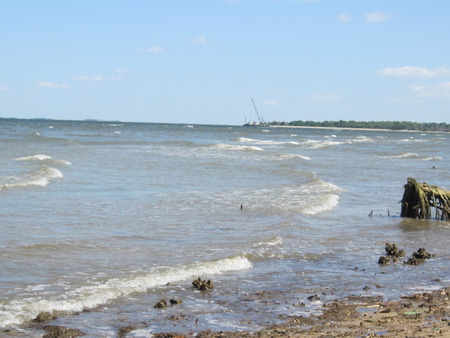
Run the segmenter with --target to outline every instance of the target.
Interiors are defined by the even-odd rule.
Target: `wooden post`
[[[439,187],[430,185],[426,183],[420,183],[412,178],[408,178],[407,183],[404,187],[404,193],[402,201],[401,217],[405,217],[423,219],[432,219],[432,208],[435,208],[435,215],[436,219],[445,220],[450,221],[450,191],[443,190]]]

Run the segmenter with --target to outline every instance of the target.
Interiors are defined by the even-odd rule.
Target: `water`
[[[436,289],[449,283],[449,226],[446,222],[403,219],[398,217],[404,185],[408,176],[448,189],[450,152],[448,134],[351,130],[337,130],[294,128],[254,128],[235,126],[213,126],[2,119],[0,123],[1,204],[0,251],[0,327],[18,330],[29,336],[40,337],[43,332],[29,322],[44,310],[59,316],[52,324],[78,328],[94,338],[115,336],[121,326],[134,325],[140,328],[129,333],[128,337],[150,337],[152,332],[174,331],[194,333],[203,330],[255,330],[281,321],[289,315],[317,314],[324,302],[351,295],[380,295],[388,299],[418,291]],[[400,263],[381,266],[376,264],[386,242],[394,242],[409,254],[421,247],[439,255],[420,266],[408,266]],[[190,282],[197,277],[214,280],[213,292],[194,291]],[[181,298],[183,303],[160,310],[153,307],[162,298]],[[321,300],[309,301],[308,296],[318,294]]]

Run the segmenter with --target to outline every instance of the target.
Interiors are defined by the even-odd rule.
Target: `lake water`
[[[44,333],[29,322],[41,312],[51,312],[59,316],[52,324],[78,328],[91,337],[113,337],[121,326],[134,325],[140,328],[129,333],[127,337],[150,337],[152,332],[174,332],[193,333],[204,330],[255,330],[281,321],[289,315],[317,314],[324,302],[353,295],[382,295],[386,300],[424,290],[433,290],[449,284],[450,226],[447,222],[404,219],[399,217],[403,188],[409,176],[449,190],[450,143],[448,134],[384,131],[189,125],[2,119],[0,123],[0,196],[0,329],[12,328],[32,337],[40,337]],[[378,258],[383,255],[386,242],[395,243],[409,255],[421,247],[438,256],[419,266],[401,264],[378,265]],[[192,289],[192,281],[197,278],[213,280],[214,290],[205,292]],[[163,298],[182,299],[182,303],[158,310],[153,306]],[[320,299],[308,300],[310,295],[318,295]]]

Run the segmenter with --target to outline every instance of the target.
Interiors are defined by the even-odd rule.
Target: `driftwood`
[[[407,183],[404,187],[404,193],[402,201],[401,217],[405,217],[421,219],[430,219],[433,217],[432,208],[436,209],[434,215],[436,219],[450,221],[450,191],[443,190],[439,187],[430,185],[426,183],[420,183],[412,178],[408,178]]]

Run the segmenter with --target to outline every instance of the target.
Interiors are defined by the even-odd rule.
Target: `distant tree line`
[[[297,126],[324,127],[343,128],[361,128],[378,129],[401,130],[424,131],[429,131],[450,132],[450,124],[444,123],[425,123],[402,121],[352,121],[354,120],[346,121],[342,120],[336,121],[325,121],[321,122],[296,120],[297,121],[285,122],[277,122],[275,121],[270,124],[274,125]]]

